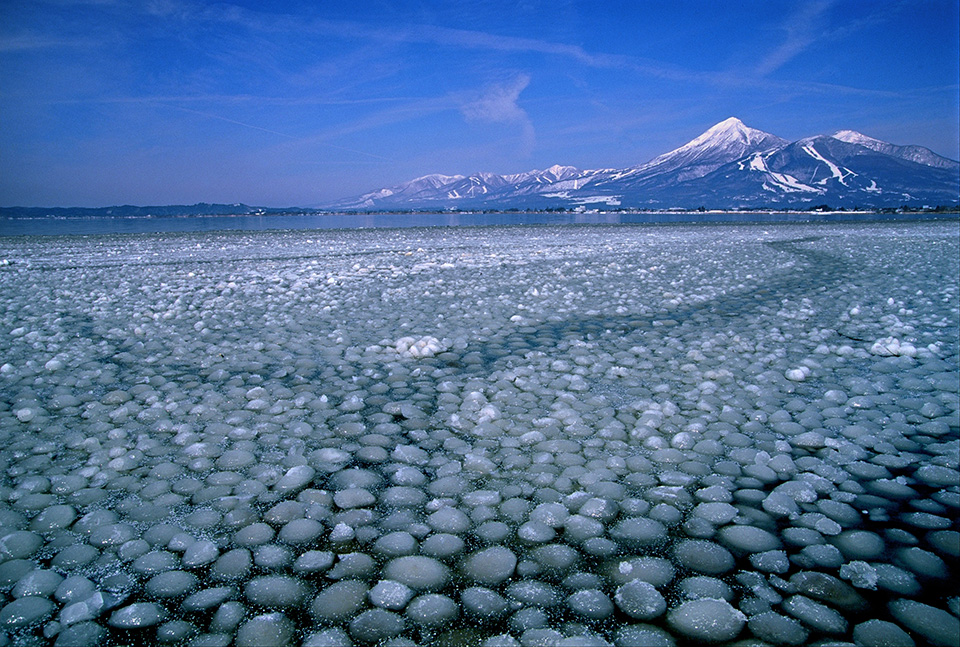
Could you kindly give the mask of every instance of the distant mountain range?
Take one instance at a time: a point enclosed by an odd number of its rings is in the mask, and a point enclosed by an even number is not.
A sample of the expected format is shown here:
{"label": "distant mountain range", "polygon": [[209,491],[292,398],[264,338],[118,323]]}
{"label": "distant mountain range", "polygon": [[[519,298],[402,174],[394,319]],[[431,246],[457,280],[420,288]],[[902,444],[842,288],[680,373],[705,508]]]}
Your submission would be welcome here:
{"label": "distant mountain range", "polygon": [[920,146],[898,146],[849,130],[791,141],[749,127],[734,117],[720,122],[685,145],[639,165],[621,169],[584,170],[561,165],[517,174],[427,175],[396,186],[383,188],[317,208],[274,208],[232,204],[137,206],[128,205],[96,208],[62,207],[0,207],[0,219],[102,217],[132,218],[228,215],[260,215],[341,211],[568,209],[587,208],[662,209],[807,209],[821,205],[837,208],[956,207],[960,202],[960,164]]}
{"label": "distant mountain range", "polygon": [[888,207],[960,204],[960,164],[919,146],[898,146],[848,130],[791,141],[748,127],[736,117],[720,122],[685,145],[638,166],[621,169],[584,170],[562,165],[518,174],[427,175],[396,186],[376,190],[326,206],[338,210],[548,208],[611,207],[650,209],[673,208],[805,208],[822,203],[835,207],[883,208]]}
{"label": "distant mountain range", "polygon": [[254,207],[242,204],[221,204],[200,203],[191,205],[136,206],[128,205],[89,208],[81,207],[0,207],[0,217],[11,218],[37,218],[45,217],[63,218],[102,217],[133,218],[202,216],[227,215],[263,215],[271,213],[287,213],[298,209]]}

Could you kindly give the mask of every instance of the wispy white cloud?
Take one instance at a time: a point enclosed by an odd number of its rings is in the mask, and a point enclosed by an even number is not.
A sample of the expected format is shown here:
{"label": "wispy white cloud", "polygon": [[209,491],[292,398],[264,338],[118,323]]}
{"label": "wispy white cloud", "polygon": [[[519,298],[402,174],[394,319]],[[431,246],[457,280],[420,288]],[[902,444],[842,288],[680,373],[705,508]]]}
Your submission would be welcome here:
{"label": "wispy white cloud", "polygon": [[13,52],[51,48],[74,47],[89,47],[97,44],[93,40],[78,38],[67,38],[36,33],[28,32],[10,36],[0,36],[0,53]]}
{"label": "wispy white cloud", "polygon": [[207,9],[203,14],[204,19],[234,23],[252,31],[301,33],[305,35],[344,38],[366,43],[434,45],[459,50],[481,50],[487,52],[535,53],[560,58],[589,68],[618,70],[660,80],[724,88],[764,88],[772,90],[793,89],[814,92],[838,92],[872,95],[873,91],[850,86],[791,81],[781,84],[765,77],[808,49],[820,39],[825,37],[824,23],[833,0],[822,0],[810,4],[802,3],[796,13],[785,19],[782,26],[787,36],[776,49],[768,54],[748,73],[742,69],[718,70],[697,70],[663,60],[633,55],[612,54],[587,50],[582,46],[542,39],[501,35],[483,31],[418,24],[393,25],[388,28],[376,24],[349,20],[307,19],[294,20],[287,16],[268,15],[234,7],[222,8],[218,5]]}
{"label": "wispy white cloud", "polygon": [[[391,158],[332,143],[355,135],[394,127],[400,124],[421,121],[435,115],[456,110],[456,104],[453,99],[447,96],[422,98],[399,99],[385,106],[369,111],[361,111],[354,119],[329,123],[314,132],[297,137],[278,145],[278,149],[288,154],[302,154],[316,145],[358,153],[368,158],[395,161]],[[351,101],[340,105],[351,105]]]}
{"label": "wispy white cloud", "polygon": [[532,151],[535,141],[535,131],[529,115],[518,103],[519,96],[528,86],[531,80],[528,74],[520,74],[509,82],[488,87],[479,95],[465,101],[460,107],[460,111],[468,121],[515,125],[521,128],[522,155],[529,155]]}
{"label": "wispy white cloud", "polygon": [[535,38],[508,36],[481,31],[422,24],[398,24],[383,26],[370,22],[316,18],[312,19],[263,13],[227,5],[213,5],[196,14],[197,19],[231,24],[255,32],[273,33],[284,32],[349,39],[357,42],[423,44],[443,46],[461,50],[482,50],[490,52],[536,53],[563,58],[593,68],[633,70],[664,78],[678,78],[697,81],[702,79],[701,75],[661,61],[637,57],[590,51],[578,45]]}
{"label": "wispy white cloud", "polygon": [[[226,117],[215,113],[188,108],[168,103],[163,104],[147,101],[142,102],[157,105],[162,105],[168,108],[197,115],[208,119],[212,119],[236,125],[244,128],[272,134],[289,140],[302,141],[301,137],[287,133]],[[366,151],[334,144],[328,141],[317,141],[321,145],[330,148],[367,157],[387,161],[392,161],[390,158]]]}
{"label": "wispy white cloud", "polygon": [[758,76],[763,77],[777,70],[804,52],[823,36],[825,15],[831,7],[832,0],[824,0],[819,2],[799,3],[798,10],[784,20],[783,26],[786,36],[776,48],[763,57],[754,69],[754,73]]}
{"label": "wispy white cloud", "polygon": [[[767,77],[833,32],[825,28],[829,11],[835,0],[822,0],[811,3],[801,3],[797,11],[784,19],[782,26],[785,36],[780,44],[751,69],[696,70],[667,61],[639,56],[591,51],[579,45],[536,38],[509,36],[482,31],[421,24],[400,24],[385,26],[373,22],[308,17],[260,12],[232,5],[217,4],[195,9],[191,14],[191,20],[235,25],[253,34],[269,35],[272,40],[277,34],[299,35],[308,38],[341,39],[367,44],[362,55],[354,54],[366,60],[365,70],[358,70],[355,82],[361,84],[366,76],[381,68],[386,57],[377,58],[375,50],[400,44],[431,45],[460,50],[477,50],[488,52],[539,54],[563,59],[588,68],[618,70],[658,80],[719,88],[757,88],[777,91],[838,92],[872,95],[873,91],[845,85],[797,81],[780,82]],[[265,63],[261,48],[255,60],[262,67]],[[174,6],[187,7],[176,0],[161,0]],[[322,73],[322,65],[314,71]]]}
{"label": "wispy white cloud", "polygon": [[480,96],[466,102],[461,107],[461,111],[468,120],[482,121],[497,123],[510,123],[528,119],[527,113],[516,103],[520,94],[531,83],[528,75],[522,74],[505,84],[491,86],[484,90]]}

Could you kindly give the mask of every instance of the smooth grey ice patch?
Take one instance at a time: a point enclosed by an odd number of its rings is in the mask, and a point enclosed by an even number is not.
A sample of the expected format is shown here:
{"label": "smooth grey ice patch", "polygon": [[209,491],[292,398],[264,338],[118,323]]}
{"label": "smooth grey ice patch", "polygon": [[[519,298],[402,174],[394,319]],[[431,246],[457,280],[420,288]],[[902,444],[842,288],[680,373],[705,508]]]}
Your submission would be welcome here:
{"label": "smooth grey ice patch", "polygon": [[784,601],[782,605],[783,610],[809,627],[824,633],[840,635],[846,632],[848,625],[847,621],[840,613],[826,605],[801,595],[793,595]]}
{"label": "smooth grey ice patch", "polygon": [[575,614],[581,617],[594,620],[600,620],[608,617],[612,615],[614,611],[614,606],[609,597],[599,589],[583,589],[574,593],[567,597],[566,602],[567,607]]}
{"label": "smooth grey ice patch", "polygon": [[217,546],[214,542],[207,540],[200,540],[187,547],[183,554],[182,561],[183,565],[188,568],[194,568],[204,566],[213,562],[219,557],[220,552]]}
{"label": "smooth grey ice patch", "polygon": [[668,559],[657,557],[616,558],[606,565],[604,574],[614,583],[619,585],[638,579],[649,583],[658,588],[665,586],[673,580],[676,574],[676,569]]}
{"label": "smooth grey ice patch", "polygon": [[488,585],[498,584],[508,579],[512,576],[517,565],[517,557],[510,549],[504,546],[493,546],[471,554],[463,563],[462,568],[463,575],[470,581]]}
{"label": "smooth grey ice patch", "polygon": [[949,569],[943,559],[931,552],[915,546],[897,550],[898,561],[906,568],[922,578],[938,579],[942,580],[948,577]]}
{"label": "smooth grey ice patch", "polygon": [[[779,645],[801,645],[805,643],[809,635],[809,631],[798,622],[792,618],[771,611],[752,616],[748,622],[748,627],[751,633],[758,638]],[[870,643],[878,646],[881,642]]]}
{"label": "smooth grey ice patch", "polygon": [[715,543],[703,540],[684,540],[677,543],[674,548],[674,555],[680,565],[684,567],[698,572],[716,575],[726,573],[734,567],[735,562],[732,554],[725,548]]}
{"label": "smooth grey ice patch", "polygon": [[386,534],[378,538],[374,543],[374,551],[379,554],[385,557],[398,557],[407,555],[411,555],[418,552],[419,544],[415,537],[406,531],[395,531]]}
{"label": "smooth grey ice patch", "polygon": [[639,644],[651,647],[675,647],[676,642],[673,636],[664,629],[650,624],[634,624],[618,628],[614,634],[613,640],[616,647],[634,647]]}
{"label": "smooth grey ice patch", "polygon": [[352,647],[353,643],[346,631],[339,627],[332,627],[310,633],[305,636],[302,643],[303,647]]}
{"label": "smooth grey ice patch", "polygon": [[200,590],[186,597],[181,604],[181,608],[185,611],[190,612],[203,611],[218,606],[232,597],[236,595],[236,591],[231,587],[215,587]]}
{"label": "smooth grey ice patch", "polygon": [[405,611],[406,618],[416,625],[437,628],[444,626],[454,621],[459,616],[459,607],[455,601],[448,596],[434,593],[418,595],[410,602]]}
{"label": "smooth grey ice patch", "polygon": [[220,605],[212,615],[208,628],[213,633],[233,635],[237,628],[247,615],[247,608],[242,602],[231,600]]}
{"label": "smooth grey ice patch", "polygon": [[126,629],[132,629],[152,626],[161,622],[167,614],[163,607],[155,603],[149,602],[141,602],[128,605],[112,613],[108,621],[111,626]]}
{"label": "smooth grey ice patch", "polygon": [[199,583],[199,578],[191,573],[179,570],[170,570],[153,576],[144,586],[144,592],[151,598],[177,598],[187,594],[197,587]]}
{"label": "smooth grey ice patch", "polygon": [[286,523],[279,531],[277,538],[282,542],[293,545],[301,545],[310,544],[323,534],[325,528],[322,523],[314,519],[304,518],[302,519],[294,519]]}
{"label": "smooth grey ice patch", "polygon": [[556,537],[556,531],[551,527],[540,522],[530,521],[520,526],[517,531],[517,536],[522,540],[534,544],[539,544],[547,542]]}
{"label": "smooth grey ice patch", "polygon": [[43,545],[43,539],[37,534],[30,531],[19,530],[0,537],[0,555],[6,559],[22,559],[30,557]]}
{"label": "smooth grey ice patch", "polygon": [[787,552],[783,550],[771,550],[758,553],[750,554],[748,558],[751,565],[759,571],[770,573],[786,573],[790,568],[790,563]]}
{"label": "smooth grey ice patch", "polygon": [[67,528],[73,523],[77,516],[75,508],[70,505],[53,505],[44,509],[31,520],[30,527],[31,531],[43,533]]}
{"label": "smooth grey ice patch", "polygon": [[469,517],[463,512],[456,508],[450,507],[444,507],[427,516],[426,523],[437,532],[441,532],[455,534],[463,533],[473,525]]}
{"label": "smooth grey ice patch", "polygon": [[950,647],[960,642],[960,620],[945,610],[916,601],[907,599],[892,600],[888,605],[890,612],[898,622],[907,628],[921,635],[932,644],[941,647]]}
{"label": "smooth grey ice patch", "polygon": [[960,558],[960,532],[953,530],[936,530],[927,534],[927,540],[935,550],[941,554],[955,558]]}
{"label": "smooth grey ice patch", "polygon": [[427,496],[422,490],[414,487],[406,486],[394,486],[385,489],[379,497],[379,501],[384,504],[393,507],[420,507],[425,503]]}
{"label": "smooth grey ice patch", "polygon": [[663,614],[666,609],[666,601],[657,589],[651,584],[642,580],[636,579],[628,582],[617,588],[614,598],[615,603],[620,610],[632,618],[640,620],[651,620]]}
{"label": "smooth grey ice patch", "polygon": [[332,568],[326,573],[326,577],[333,580],[346,579],[368,579],[375,570],[377,565],[374,559],[369,554],[358,552],[353,552],[340,555]]}
{"label": "smooth grey ice patch", "polygon": [[37,569],[28,573],[16,583],[12,591],[13,598],[17,598],[34,595],[44,597],[49,597],[54,594],[64,580],[63,576],[51,570],[45,569]]}
{"label": "smooth grey ice patch", "polygon": [[235,533],[233,539],[234,544],[244,548],[248,548],[258,546],[267,543],[273,539],[275,532],[268,524],[261,522],[256,522],[242,528]]}
{"label": "smooth grey ice patch", "polygon": [[675,631],[691,639],[706,642],[722,642],[732,640],[739,635],[746,621],[746,616],[724,600],[704,598],[683,603],[668,612],[667,623]]}
{"label": "smooth grey ice patch", "polygon": [[158,626],[156,635],[158,642],[169,643],[175,643],[184,641],[198,633],[198,628],[192,623],[185,620],[170,620]]}
{"label": "smooth grey ice patch", "polygon": [[742,525],[729,525],[720,529],[717,535],[721,542],[734,551],[740,554],[762,552],[779,548],[781,544],[779,539],[770,532],[754,526]]}
{"label": "smooth grey ice patch", "polygon": [[58,634],[54,644],[55,647],[96,647],[101,644],[107,632],[103,627],[96,623],[88,621],[66,627]]}
{"label": "smooth grey ice patch", "polygon": [[901,627],[894,623],[878,619],[872,619],[856,625],[853,630],[853,640],[859,646],[867,647],[881,645],[888,647],[915,647],[916,643]]}
{"label": "smooth grey ice patch", "polygon": [[403,617],[393,612],[382,609],[371,609],[361,613],[351,620],[349,624],[349,633],[354,639],[366,643],[377,643],[396,636],[402,632],[405,624]]}
{"label": "smooth grey ice patch", "polygon": [[364,488],[360,487],[355,487],[337,491],[334,495],[334,503],[339,507],[345,509],[368,507],[376,502],[376,497],[370,492]]}
{"label": "smooth grey ice patch", "polygon": [[351,618],[362,608],[369,588],[366,583],[355,580],[345,580],[328,585],[320,590],[309,606],[309,613],[320,622],[336,622]]}
{"label": "smooth grey ice patch", "polygon": [[502,617],[510,608],[509,602],[494,590],[482,587],[468,587],[461,592],[460,600],[465,612],[473,616],[484,619],[494,619]]}
{"label": "smooth grey ice patch", "polygon": [[64,604],[88,598],[96,589],[96,585],[86,577],[79,575],[65,577],[58,586],[54,593],[56,600]]}
{"label": "smooth grey ice patch", "polygon": [[445,533],[432,533],[426,537],[420,545],[420,552],[424,555],[440,559],[447,560],[454,558],[459,555],[464,551],[466,545],[463,539],[456,535]]}
{"label": "smooth grey ice patch", "polygon": [[216,582],[222,581],[231,582],[239,581],[245,578],[252,566],[252,558],[249,550],[242,548],[237,548],[221,554],[213,564],[209,573],[211,579]]}
{"label": "smooth grey ice patch", "polygon": [[728,503],[719,501],[699,503],[693,510],[691,514],[717,525],[722,525],[730,522],[736,517],[737,513],[736,508]]}
{"label": "smooth grey ice patch", "polygon": [[61,610],[58,616],[58,620],[61,624],[66,626],[82,622],[95,620],[104,611],[115,602],[108,595],[98,592],[92,594],[84,599],[65,605]]}
{"label": "smooth grey ice patch", "polygon": [[310,589],[301,579],[283,575],[273,575],[253,578],[243,586],[244,597],[251,603],[260,607],[269,608],[281,608],[299,606],[308,596]]}
{"label": "smooth grey ice patch", "polygon": [[402,583],[391,580],[380,580],[368,593],[370,601],[374,606],[391,610],[402,610],[414,595],[414,590]]}
{"label": "smooth grey ice patch", "polygon": [[790,576],[789,581],[800,593],[815,599],[848,611],[859,611],[867,608],[867,603],[863,596],[859,593],[849,584],[832,575],[815,571],[800,571]]}
{"label": "smooth grey ice patch", "polygon": [[309,550],[302,553],[297,557],[292,566],[293,571],[300,574],[316,573],[328,570],[333,564],[335,559],[334,553],[327,551]]}
{"label": "smooth grey ice patch", "polygon": [[289,644],[296,634],[296,626],[293,621],[282,613],[274,612],[253,617],[239,626],[236,636],[235,643],[238,647],[259,647],[265,645],[282,645]]}
{"label": "smooth grey ice patch", "polygon": [[385,577],[410,587],[415,590],[430,591],[441,589],[449,580],[450,576],[449,568],[435,559],[423,556],[402,556],[389,561],[383,568],[383,573]]}
{"label": "smooth grey ice patch", "polygon": [[705,576],[694,576],[683,579],[678,585],[678,589],[682,596],[687,599],[708,598],[724,599],[729,602],[733,600],[734,596],[733,591],[727,583],[717,578]]}
{"label": "smooth grey ice patch", "polygon": [[579,560],[580,556],[576,549],[564,544],[556,543],[552,543],[532,550],[532,556],[542,567],[558,571],[566,571],[571,567]]}
{"label": "smooth grey ice patch", "polygon": [[271,488],[278,493],[287,494],[300,491],[312,482],[316,474],[316,470],[308,465],[298,465],[290,468]]}
{"label": "smooth grey ice patch", "polygon": [[130,567],[132,571],[142,575],[151,575],[174,569],[177,567],[179,560],[176,555],[170,552],[161,550],[155,550],[146,553],[135,559]]}
{"label": "smooth grey ice patch", "polygon": [[55,605],[49,599],[39,596],[24,596],[16,599],[8,603],[0,609],[0,626],[13,630],[41,623],[55,611]]}
{"label": "smooth grey ice patch", "polygon": [[629,548],[634,549],[657,545],[666,541],[667,535],[665,526],[659,521],[643,517],[630,517],[619,521],[610,529],[611,538]]}
{"label": "smooth grey ice patch", "polygon": [[886,547],[885,543],[881,537],[875,533],[864,530],[850,530],[840,533],[830,542],[837,546],[849,560],[871,560],[879,558],[884,552]]}

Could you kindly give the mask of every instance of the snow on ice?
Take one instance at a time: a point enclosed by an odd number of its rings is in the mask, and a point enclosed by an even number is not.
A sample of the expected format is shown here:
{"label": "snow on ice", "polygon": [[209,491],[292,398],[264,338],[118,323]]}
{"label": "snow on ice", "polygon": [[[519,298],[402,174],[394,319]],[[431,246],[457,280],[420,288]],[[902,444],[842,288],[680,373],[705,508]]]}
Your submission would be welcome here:
{"label": "snow on ice", "polygon": [[1,239],[0,309],[0,644],[100,645],[120,642],[261,645],[664,645],[754,640],[768,644],[957,645],[960,484],[958,422],[958,238],[955,223],[696,226],[586,226],[233,233]]}

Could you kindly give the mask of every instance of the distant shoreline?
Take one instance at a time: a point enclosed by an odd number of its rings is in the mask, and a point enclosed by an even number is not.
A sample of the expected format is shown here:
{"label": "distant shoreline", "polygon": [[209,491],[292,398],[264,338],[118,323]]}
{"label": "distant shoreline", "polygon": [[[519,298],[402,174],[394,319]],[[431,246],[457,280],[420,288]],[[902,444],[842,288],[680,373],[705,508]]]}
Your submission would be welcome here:
{"label": "distant shoreline", "polygon": [[0,207],[0,220],[54,219],[61,220],[92,218],[109,219],[199,218],[216,217],[269,217],[303,215],[319,216],[434,215],[474,215],[478,214],[503,215],[544,214],[682,215],[708,214],[717,215],[815,214],[820,215],[871,215],[885,216],[908,215],[913,216],[927,214],[935,216],[960,215],[960,206],[912,207],[859,209],[833,208],[822,206],[805,209],[774,208],[690,209],[679,208],[651,209],[622,208],[608,209],[557,208],[545,209],[480,209],[446,210],[439,209],[379,210],[336,210],[297,208],[265,208],[247,207],[231,210],[219,210],[215,204],[212,209],[191,211],[181,206],[76,208],[70,207]]}

